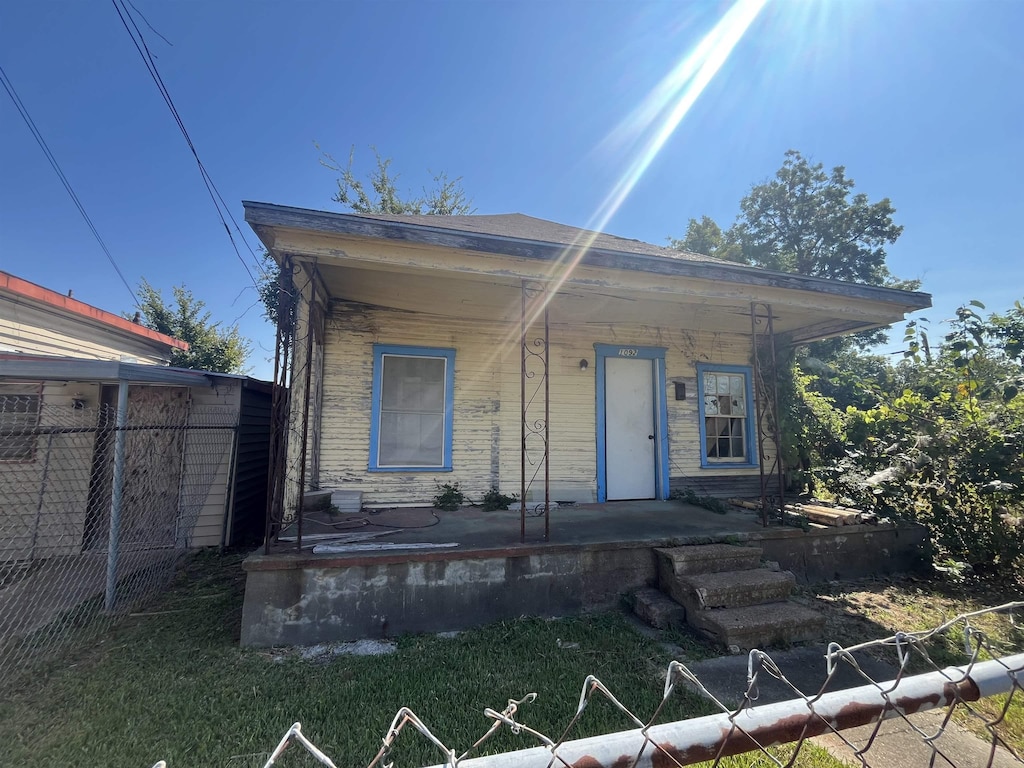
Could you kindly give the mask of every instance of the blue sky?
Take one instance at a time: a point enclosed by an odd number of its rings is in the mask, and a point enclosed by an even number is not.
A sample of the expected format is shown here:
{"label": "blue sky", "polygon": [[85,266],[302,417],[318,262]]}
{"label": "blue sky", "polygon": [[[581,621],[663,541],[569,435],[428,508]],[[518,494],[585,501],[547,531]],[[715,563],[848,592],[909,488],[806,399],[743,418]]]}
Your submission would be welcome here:
{"label": "blue sky", "polygon": [[[334,175],[319,166],[314,141],[343,160],[355,145],[357,172],[372,167],[372,144],[392,160],[402,188],[416,194],[440,171],[461,178],[479,213],[519,212],[578,226],[590,226],[606,197],[636,158],[636,142],[615,129],[730,8],[730,3],[642,2],[220,2],[135,0],[136,6],[173,47],[140,23],[167,86],[208,170],[254,248],[257,241],[242,221],[242,198],[336,211]],[[1024,219],[1024,58],[1019,54],[1024,5],[1016,2],[825,2],[770,0],[608,221],[606,231],[655,243],[684,233],[688,219],[706,214],[728,226],[749,186],[772,175],[790,147],[829,167],[840,164],[872,200],[889,197],[906,232],[888,254],[895,275],[921,279],[937,305],[925,314],[934,326],[972,298],[1000,311],[1024,296],[1024,263],[1018,230]],[[6,3],[0,13],[0,62],[130,283],[144,277],[163,290],[184,282],[224,322],[235,322],[257,343],[250,363],[256,376],[270,377],[273,336],[201,182],[197,168],[110,2]],[[0,92],[0,268],[114,312],[128,311],[133,303],[11,104]]]}

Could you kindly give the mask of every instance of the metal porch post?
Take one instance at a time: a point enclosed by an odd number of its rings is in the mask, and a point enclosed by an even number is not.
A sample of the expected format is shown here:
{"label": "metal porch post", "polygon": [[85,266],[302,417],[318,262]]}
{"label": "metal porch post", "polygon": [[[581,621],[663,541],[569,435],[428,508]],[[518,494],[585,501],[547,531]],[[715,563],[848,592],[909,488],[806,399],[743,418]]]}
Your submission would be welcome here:
{"label": "metal porch post", "polygon": [[[524,279],[521,284],[521,315],[520,338],[521,376],[521,464],[520,487],[521,539],[525,543],[526,527],[526,502],[527,492],[540,471],[539,465],[527,482],[527,464],[531,463],[529,447],[530,438],[539,438],[544,446],[540,459],[544,465],[544,539],[548,541],[550,533],[550,504],[549,427],[550,405],[549,352],[549,318],[547,289],[530,287]],[[538,299],[542,304],[544,331],[542,337],[530,340],[528,331],[530,323],[538,320],[540,314],[534,309]],[[543,382],[544,411],[543,419],[530,420],[529,410],[541,391]],[[543,379],[528,398],[526,382],[537,375],[536,370],[530,370],[531,359],[538,365]],[[536,347],[541,351],[536,351],[531,347]],[[528,296],[531,300],[528,308]]]}
{"label": "metal porch post", "polygon": [[105,610],[110,611],[114,610],[116,602],[116,590],[119,550],[119,540],[122,505],[129,382],[122,378],[119,382],[115,431],[114,460],[108,540],[105,603]]}
{"label": "metal porch post", "polygon": [[[768,488],[772,475],[776,475],[779,513],[784,517],[785,500],[784,495],[784,474],[782,454],[781,426],[779,417],[778,376],[772,308],[770,304],[759,302],[750,302],[753,361],[756,392],[757,446],[760,477],[760,497],[762,524],[768,526]],[[772,381],[769,386],[765,381],[761,363],[760,346],[758,342],[758,324],[761,319],[758,315],[758,306],[763,307],[766,313],[763,337],[767,335],[767,348],[770,359]],[[775,457],[771,472],[766,474],[764,442],[766,438],[764,420],[766,416],[770,422],[771,435],[775,448]]]}

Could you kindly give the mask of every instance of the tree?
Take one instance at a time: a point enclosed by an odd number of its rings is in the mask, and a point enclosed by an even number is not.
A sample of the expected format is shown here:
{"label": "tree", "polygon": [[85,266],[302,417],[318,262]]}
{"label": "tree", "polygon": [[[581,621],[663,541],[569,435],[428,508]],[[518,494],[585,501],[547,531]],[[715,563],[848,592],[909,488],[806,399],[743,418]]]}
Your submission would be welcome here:
{"label": "tree", "polygon": [[183,285],[172,287],[173,301],[169,304],[158,290],[143,279],[139,285],[140,310],[136,317],[144,326],[187,342],[190,348],[186,351],[172,350],[171,366],[227,373],[243,373],[245,363],[251,349],[251,343],[241,335],[236,325],[224,329],[220,323],[211,322],[211,313],[205,310],[205,302],[194,297],[193,293]]}
{"label": "tree", "polygon": [[773,178],[753,187],[740,203],[741,212],[732,234],[740,244],[744,257],[752,264],[768,269],[876,285],[891,285],[896,282],[886,266],[885,245],[895,243],[904,229],[892,221],[895,211],[888,197],[871,204],[864,193],[850,195],[855,183],[846,176],[844,166],[836,166],[827,174],[820,163],[812,165],[798,150],[788,150],[782,166]]}
{"label": "tree", "polygon": [[887,269],[885,246],[894,243],[904,229],[893,221],[894,209],[888,197],[872,204],[864,193],[853,194],[854,180],[847,178],[844,166],[836,166],[827,174],[822,164],[811,164],[798,150],[788,150],[782,165],[773,178],[753,186],[740,203],[740,213],[732,227],[724,231],[710,218],[690,219],[685,238],[670,240],[672,246],[755,265],[767,269],[869,284],[914,289],[919,285],[917,281],[900,281]]}
{"label": "tree", "polygon": [[[335,158],[315,145],[321,153],[320,162],[324,167],[340,174],[337,180],[338,190],[331,199],[356,213],[371,214],[467,215],[474,213],[474,209],[462,186],[462,176],[450,180],[445,172],[433,175],[434,186],[430,189],[424,189],[421,197],[400,194],[397,184],[399,176],[390,172],[391,158],[385,158],[373,147],[376,163],[368,178],[368,185],[358,178],[353,169],[355,148],[351,149],[347,165],[342,167]],[[278,318],[279,280],[280,268],[265,250],[261,255],[262,263],[261,275],[257,281],[257,289],[264,306],[264,316],[276,326]]]}
{"label": "tree", "polygon": [[671,248],[707,255],[728,261],[745,262],[741,247],[732,237],[732,230],[724,232],[714,220],[705,215],[698,220],[690,218],[684,239],[669,238]]}
{"label": "tree", "polygon": [[370,174],[369,181],[373,194],[367,193],[365,184],[353,172],[355,147],[351,148],[347,166],[343,167],[330,155],[317,147],[321,152],[320,162],[324,167],[341,174],[337,180],[338,190],[332,199],[358,213],[379,214],[465,215],[473,213],[472,201],[468,199],[461,185],[462,178],[449,179],[445,172],[433,175],[434,187],[429,190],[424,188],[422,197],[401,196],[397,187],[398,176],[390,173],[391,158],[382,158],[376,147],[372,147],[375,155],[376,167]]}

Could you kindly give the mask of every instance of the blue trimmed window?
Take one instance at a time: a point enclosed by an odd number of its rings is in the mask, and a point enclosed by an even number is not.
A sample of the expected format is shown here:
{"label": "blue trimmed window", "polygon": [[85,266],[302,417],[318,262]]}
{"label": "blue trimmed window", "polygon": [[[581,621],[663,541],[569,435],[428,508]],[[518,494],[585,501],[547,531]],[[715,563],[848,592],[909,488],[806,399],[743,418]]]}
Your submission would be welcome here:
{"label": "blue trimmed window", "polygon": [[755,415],[750,367],[740,366],[698,364],[698,402],[700,411],[701,467],[742,466],[757,466],[756,449],[754,442],[754,423]]}
{"label": "blue trimmed window", "polygon": [[452,439],[454,367],[455,350],[449,349],[386,345],[374,345],[374,358],[372,392],[372,411],[369,471],[451,471]]}

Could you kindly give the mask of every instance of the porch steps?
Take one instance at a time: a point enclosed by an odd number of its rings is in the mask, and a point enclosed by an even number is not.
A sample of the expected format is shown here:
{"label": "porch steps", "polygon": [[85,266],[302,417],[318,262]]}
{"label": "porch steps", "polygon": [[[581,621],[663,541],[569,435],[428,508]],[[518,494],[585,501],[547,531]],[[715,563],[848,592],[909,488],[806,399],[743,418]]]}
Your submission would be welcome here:
{"label": "porch steps", "polygon": [[[725,544],[713,544],[656,549],[660,590],[684,609],[687,623],[713,642],[747,649],[812,640],[819,637],[824,627],[824,617],[812,610],[788,600],[795,584],[793,574],[761,566],[761,548]],[[670,610],[650,596],[641,597],[638,592],[635,611],[643,619],[648,605],[660,606],[653,614],[657,617],[674,616]]]}
{"label": "porch steps", "polygon": [[671,598],[685,607],[688,612],[712,610],[719,608],[736,608],[785,601],[792,592],[796,582],[791,574],[773,571],[765,568],[758,568],[741,571],[728,571],[677,577],[661,585]]}
{"label": "porch steps", "polygon": [[680,629],[686,626],[686,611],[684,607],[657,589],[648,587],[636,591],[633,595],[633,609],[636,616],[649,625],[659,629]]}

